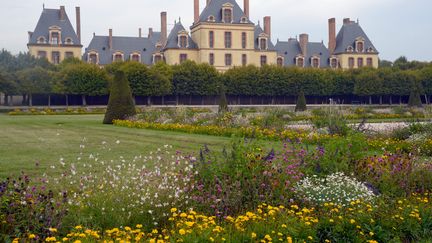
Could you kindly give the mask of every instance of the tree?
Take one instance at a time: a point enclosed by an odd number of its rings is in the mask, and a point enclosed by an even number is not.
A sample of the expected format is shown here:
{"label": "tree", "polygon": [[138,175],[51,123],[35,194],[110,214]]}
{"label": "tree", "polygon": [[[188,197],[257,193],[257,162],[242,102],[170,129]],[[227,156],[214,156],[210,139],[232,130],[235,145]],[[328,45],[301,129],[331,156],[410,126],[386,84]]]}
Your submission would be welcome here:
{"label": "tree", "polygon": [[18,78],[19,88],[23,94],[28,94],[28,105],[32,107],[32,98],[33,94],[48,94],[52,92],[52,81],[50,72],[45,69],[41,67],[37,67],[33,68],[28,68],[18,72]]}
{"label": "tree", "polygon": [[0,93],[3,93],[4,95],[4,105],[9,105],[8,95],[13,95],[18,93],[18,86],[16,82],[13,79],[12,75],[4,71],[0,70]]}
{"label": "tree", "polygon": [[375,95],[381,95],[383,90],[382,85],[382,81],[378,75],[377,76],[377,71],[374,69],[368,69],[364,69],[358,70],[358,75],[356,75],[355,80],[356,78],[354,89],[354,94],[361,96],[368,96],[369,98],[369,104],[372,104],[372,96]]}
{"label": "tree", "polygon": [[420,95],[423,93],[424,93],[423,87],[421,81],[419,80],[418,73],[413,71],[408,71],[408,75],[410,75],[411,85],[410,95],[409,99],[408,106],[413,107],[421,107],[422,105],[422,103]]}
{"label": "tree", "polygon": [[112,124],[114,120],[123,120],[136,114],[136,112],[131,90],[127,79],[123,71],[117,71],[116,73],[110,89],[110,93],[109,100],[106,113],[103,122],[105,124]]}
{"label": "tree", "polygon": [[220,113],[224,113],[228,111],[228,102],[226,97],[225,88],[223,84],[221,84],[220,87],[220,94],[219,105],[218,112]]}
{"label": "tree", "polygon": [[296,112],[300,112],[308,110],[307,109],[307,105],[305,95],[303,91],[300,91],[300,92],[297,99],[297,103],[295,109]]}
{"label": "tree", "polygon": [[70,94],[82,95],[82,105],[86,106],[86,95],[95,96],[100,95],[104,95],[108,93],[108,82],[109,78],[105,70],[101,69],[95,65],[83,63],[78,64],[72,64],[65,67],[61,72],[61,82],[63,83],[57,86],[63,86],[65,93]]}

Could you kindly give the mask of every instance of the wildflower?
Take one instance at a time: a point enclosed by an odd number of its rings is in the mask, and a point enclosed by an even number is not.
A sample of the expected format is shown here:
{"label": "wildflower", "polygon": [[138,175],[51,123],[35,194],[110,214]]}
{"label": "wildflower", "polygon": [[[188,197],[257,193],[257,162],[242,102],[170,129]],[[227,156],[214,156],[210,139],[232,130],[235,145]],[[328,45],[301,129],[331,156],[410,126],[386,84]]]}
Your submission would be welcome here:
{"label": "wildflower", "polygon": [[313,240],[313,237],[311,236],[306,237],[310,240]]}
{"label": "wildflower", "polygon": [[80,240],[76,240],[76,241],[73,242],[75,243],[81,243],[81,241]]}
{"label": "wildflower", "polygon": [[252,232],[251,235],[252,240],[253,239],[256,238],[257,234],[256,236],[256,233]]}
{"label": "wildflower", "polygon": [[177,208],[171,208],[171,213],[173,213],[177,211]]}
{"label": "wildflower", "polygon": [[288,243],[292,243],[293,242],[292,237],[287,237],[287,241]]}
{"label": "wildflower", "polygon": [[374,233],[373,232],[369,232],[369,234],[370,236],[374,236]]}
{"label": "wildflower", "polygon": [[35,239],[36,237],[36,235],[35,234],[31,234],[27,237],[30,239]]}
{"label": "wildflower", "polygon": [[53,233],[57,232],[57,229],[55,228],[49,228],[49,231]]}
{"label": "wildflower", "polygon": [[180,229],[179,232],[180,235],[185,235],[186,233],[187,232],[183,229]]}
{"label": "wildflower", "polygon": [[356,221],[353,219],[351,219],[350,222],[351,224],[355,224]]}
{"label": "wildflower", "polygon": [[187,217],[187,214],[186,213],[182,213],[181,212],[180,217],[185,218]]}
{"label": "wildflower", "polygon": [[136,227],[137,229],[141,229],[143,227],[142,224],[137,224]]}

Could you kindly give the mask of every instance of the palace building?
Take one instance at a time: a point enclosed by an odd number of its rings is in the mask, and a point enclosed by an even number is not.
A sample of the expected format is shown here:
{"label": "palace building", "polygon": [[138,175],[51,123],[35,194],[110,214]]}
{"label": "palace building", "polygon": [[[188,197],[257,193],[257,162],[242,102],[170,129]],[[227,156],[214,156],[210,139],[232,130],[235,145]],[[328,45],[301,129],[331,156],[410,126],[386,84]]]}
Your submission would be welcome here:
{"label": "palace building", "polygon": [[76,32],[74,29],[68,17],[64,6],[61,6],[60,9],[47,9],[44,7],[41,15],[34,31],[32,32],[28,32],[29,36],[28,45],[29,51],[31,55],[41,58],[46,58],[52,63],[57,64],[64,60],[64,59],[72,57],[81,58],[82,52],[81,37],[80,30],[81,32],[80,21],[80,8],[76,6]]}
{"label": "palace building", "polygon": [[[161,13],[161,30],[157,32],[149,28],[148,35],[143,36],[141,27],[136,37],[115,36],[112,29],[108,30],[108,35],[94,35],[82,57],[84,61],[102,66],[118,61],[135,61],[150,65],[160,61],[172,65],[181,63],[186,60],[190,60],[200,63],[208,63],[220,71],[225,71],[235,66],[253,65],[257,66],[270,65],[307,67],[316,68],[338,68],[347,69],[367,66],[378,67],[378,51],[358,23],[347,18],[343,20],[343,25],[336,36],[336,22],[335,18],[329,19],[329,42],[327,47],[323,42],[310,42],[308,34],[302,34],[297,38],[291,38],[286,41],[277,40],[275,45],[271,38],[271,16],[266,16],[263,20],[263,26],[251,22],[249,14],[249,0],[244,0],[242,8],[235,0],[207,0],[204,8],[200,13],[200,0],[193,0],[194,14],[194,22],[190,28],[186,29],[180,20],[176,21],[172,29],[168,33],[166,12]],[[43,13],[34,33],[30,33],[29,49],[32,54],[40,57],[45,56],[52,62],[56,63],[71,55],[78,56],[81,50],[79,16],[79,8],[77,8],[77,35],[74,31],[68,19],[63,7],[58,10],[44,9]]]}

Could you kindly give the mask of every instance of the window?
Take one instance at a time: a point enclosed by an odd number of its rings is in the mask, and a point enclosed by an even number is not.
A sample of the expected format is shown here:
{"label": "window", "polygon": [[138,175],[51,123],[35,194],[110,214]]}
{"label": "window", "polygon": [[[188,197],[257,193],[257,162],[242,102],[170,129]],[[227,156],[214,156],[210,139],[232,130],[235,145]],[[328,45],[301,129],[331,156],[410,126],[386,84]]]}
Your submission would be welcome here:
{"label": "window", "polygon": [[212,54],[211,52],[209,55],[209,64],[213,66],[215,61],[214,56],[213,52]]}
{"label": "window", "polygon": [[312,60],[312,67],[317,68],[319,68],[320,64],[320,59],[317,57],[313,57]]}
{"label": "window", "polygon": [[209,46],[210,48],[214,48],[214,31],[210,31],[209,34]]}
{"label": "window", "polygon": [[65,44],[70,45],[74,44],[73,43],[73,42],[72,38],[69,37],[65,39]]}
{"label": "window", "polygon": [[155,54],[153,58],[153,63],[157,63],[161,61],[162,61],[162,55],[160,54]]}
{"label": "window", "polygon": [[230,54],[225,54],[225,65],[227,66],[231,66],[232,64],[232,55]]}
{"label": "window", "polygon": [[353,52],[353,48],[354,47],[350,46],[347,48],[347,52]]}
{"label": "window", "polygon": [[215,22],[215,17],[212,15],[211,14],[208,18],[208,22]]}
{"label": "window", "polygon": [[246,54],[242,54],[242,65],[245,66],[247,65],[247,55]]}
{"label": "window", "polygon": [[51,35],[51,44],[56,45],[60,44],[59,43],[59,33],[57,32],[52,32]]}
{"label": "window", "polygon": [[245,49],[246,49],[247,43],[247,36],[246,32],[242,32],[242,48]]}
{"label": "window", "polygon": [[45,37],[42,36],[38,38],[37,41],[38,44],[45,44],[46,42],[46,41]]}
{"label": "window", "polygon": [[282,57],[278,57],[277,60],[277,65],[278,67],[282,67],[283,65],[283,58]]}
{"label": "window", "polygon": [[367,52],[372,53],[370,52],[374,52],[374,49],[371,47],[370,46],[367,50]]}
{"label": "window", "polygon": [[338,64],[337,58],[331,58],[330,60],[330,64],[331,68],[337,68]]}
{"label": "window", "polygon": [[357,61],[358,68],[360,68],[364,66],[363,63],[364,59],[363,61],[363,58],[358,58]]}
{"label": "window", "polygon": [[247,18],[246,17],[242,17],[241,19],[241,23],[247,23]]}
{"label": "window", "polygon": [[299,57],[296,59],[296,63],[298,67],[304,67],[304,58],[303,57]]}
{"label": "window", "polygon": [[352,68],[350,69],[354,68],[354,62],[355,62],[353,57],[350,57],[348,60],[348,64],[349,68]]}
{"label": "window", "polygon": [[71,58],[75,57],[74,56],[73,52],[65,52],[65,57],[66,59]]}
{"label": "window", "polygon": [[46,58],[47,54],[46,51],[38,51],[38,55],[37,53],[38,58]]}
{"label": "window", "polygon": [[188,44],[188,41],[187,36],[183,35],[182,35],[180,36],[179,37],[179,47],[182,48],[187,48]]}
{"label": "window", "polygon": [[224,23],[232,23],[232,9],[224,9],[223,12],[223,17]]}
{"label": "window", "polygon": [[141,60],[140,55],[140,54],[135,53],[133,54],[132,54],[130,59],[135,62],[140,62],[140,58]]}
{"label": "window", "polygon": [[230,32],[225,32],[225,48],[231,48],[232,44],[232,33]]}
{"label": "window", "polygon": [[97,64],[98,62],[98,57],[97,53],[89,53],[89,55],[88,62],[93,64]]}
{"label": "window", "polygon": [[123,58],[123,54],[118,52],[116,53],[114,53],[113,56],[113,61],[116,62],[122,61],[124,60]]}
{"label": "window", "polygon": [[260,62],[261,66],[263,66],[267,64],[267,56],[266,55],[262,55],[260,58]]}
{"label": "window", "polygon": [[260,41],[260,49],[263,50],[267,50],[267,39],[263,38],[261,38]]}
{"label": "window", "polygon": [[55,64],[59,64],[60,62],[60,52],[55,51],[53,52],[52,53],[52,63]]}
{"label": "window", "polygon": [[182,63],[186,61],[187,59],[187,54],[180,54],[180,63]]}
{"label": "window", "polygon": [[373,59],[371,58],[367,58],[367,66],[369,67],[373,67]]}
{"label": "window", "polygon": [[358,52],[364,52],[364,45],[363,41],[359,41],[356,43],[357,51]]}

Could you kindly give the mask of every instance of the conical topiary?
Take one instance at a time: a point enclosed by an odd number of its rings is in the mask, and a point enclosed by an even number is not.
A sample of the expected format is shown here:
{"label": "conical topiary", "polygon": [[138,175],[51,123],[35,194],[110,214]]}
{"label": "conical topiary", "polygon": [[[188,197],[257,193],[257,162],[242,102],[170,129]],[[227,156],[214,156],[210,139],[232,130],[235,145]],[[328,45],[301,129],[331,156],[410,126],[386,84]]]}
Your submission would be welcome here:
{"label": "conical topiary", "polygon": [[414,90],[411,90],[409,98],[408,106],[413,107],[422,107],[422,103],[421,99],[420,94],[417,89],[412,89]]}
{"label": "conical topiary", "polygon": [[136,114],[136,112],[129,83],[123,71],[116,71],[115,76],[110,89],[110,93],[108,105],[107,109],[103,123],[106,124],[112,124],[114,120],[123,120],[127,118]]}
{"label": "conical topiary", "polygon": [[228,111],[228,103],[225,92],[225,88],[222,86],[221,85],[220,92],[219,108],[218,111],[220,113],[224,113]]}
{"label": "conical topiary", "polygon": [[306,99],[303,91],[300,91],[299,95],[298,96],[297,103],[295,109],[296,112],[306,111],[307,109],[306,103]]}

